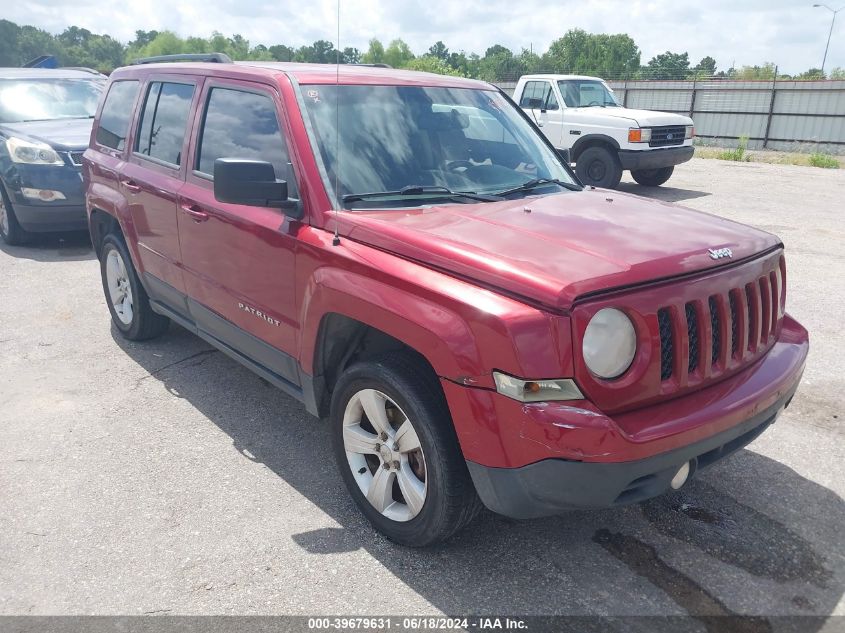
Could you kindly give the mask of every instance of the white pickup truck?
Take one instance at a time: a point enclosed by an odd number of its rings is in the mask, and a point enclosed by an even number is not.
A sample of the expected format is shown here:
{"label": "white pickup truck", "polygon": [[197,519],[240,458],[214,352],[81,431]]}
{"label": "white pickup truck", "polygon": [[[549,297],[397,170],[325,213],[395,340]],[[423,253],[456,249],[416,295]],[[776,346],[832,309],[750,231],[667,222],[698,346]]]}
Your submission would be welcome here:
{"label": "white pickup truck", "polygon": [[676,114],[624,108],[617,100],[613,92],[603,80],[595,77],[568,75],[539,74],[521,76],[512,98],[532,119],[558,151],[564,154],[568,151],[570,161],[575,163],[577,174],[584,184],[606,188],[617,187],[623,170],[630,170],[635,181],[642,185],[657,186],[664,184],[672,175],[675,165],[688,161],[693,155],[692,141],[694,134],[692,118]]}

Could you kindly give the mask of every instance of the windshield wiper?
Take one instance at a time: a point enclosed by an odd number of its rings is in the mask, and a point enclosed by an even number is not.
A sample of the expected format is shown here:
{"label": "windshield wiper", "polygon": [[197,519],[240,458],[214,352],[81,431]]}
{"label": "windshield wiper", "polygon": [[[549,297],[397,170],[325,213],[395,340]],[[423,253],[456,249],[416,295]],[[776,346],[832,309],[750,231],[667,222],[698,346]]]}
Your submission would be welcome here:
{"label": "windshield wiper", "polygon": [[454,191],[448,188],[439,186],[415,185],[408,185],[399,190],[393,191],[372,192],[347,194],[342,197],[342,201],[347,203],[380,197],[424,195],[430,194],[449,197],[467,198],[469,199],[487,202],[492,201],[497,201],[501,199],[498,195],[486,195],[480,194],[470,191]]}
{"label": "windshield wiper", "polygon": [[574,183],[563,182],[557,179],[541,178],[537,178],[526,182],[516,187],[495,193],[494,195],[504,197],[516,193],[529,191],[541,186],[549,184],[553,184],[572,191],[581,191],[582,187]]}

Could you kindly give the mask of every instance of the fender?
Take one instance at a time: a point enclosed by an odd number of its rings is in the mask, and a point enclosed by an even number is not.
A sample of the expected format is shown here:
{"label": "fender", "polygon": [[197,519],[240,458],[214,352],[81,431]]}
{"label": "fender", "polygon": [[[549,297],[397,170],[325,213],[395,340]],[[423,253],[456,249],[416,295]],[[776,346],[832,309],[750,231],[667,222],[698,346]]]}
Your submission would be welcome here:
{"label": "fender", "polygon": [[113,217],[117,222],[122,232],[135,269],[139,272],[139,278],[143,280],[143,269],[138,251],[138,241],[133,221],[129,209],[128,201],[112,186],[99,182],[91,181],[86,190],[85,198],[89,221],[89,231],[94,235],[90,225],[92,213],[96,211],[103,212]]}
{"label": "fender", "polygon": [[303,371],[313,375],[316,346],[320,326],[325,316],[334,313],[351,318],[385,333],[413,348],[425,357],[440,377],[457,380],[461,377],[478,375],[483,362],[472,332],[465,319],[454,312],[413,293],[402,290],[370,277],[338,268],[322,267],[315,271],[305,290],[301,313],[300,361]]}
{"label": "fender", "polygon": [[580,154],[587,146],[597,142],[609,145],[618,151],[621,148],[619,142],[615,139],[607,135],[601,134],[590,134],[580,138],[575,142],[570,150],[570,157],[576,162]]}

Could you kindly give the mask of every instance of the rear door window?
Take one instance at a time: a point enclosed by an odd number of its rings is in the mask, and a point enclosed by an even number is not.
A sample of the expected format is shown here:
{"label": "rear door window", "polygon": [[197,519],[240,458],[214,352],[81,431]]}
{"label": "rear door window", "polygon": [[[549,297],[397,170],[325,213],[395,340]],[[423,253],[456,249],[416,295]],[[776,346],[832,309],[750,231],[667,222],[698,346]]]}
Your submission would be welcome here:
{"label": "rear door window", "polygon": [[191,84],[164,82],[152,82],[149,87],[135,144],[135,152],[174,166],[180,166],[182,148],[195,87]]}
{"label": "rear door window", "polygon": [[139,88],[139,83],[136,79],[129,81],[117,81],[112,84],[109,90],[103,106],[95,138],[96,142],[101,145],[116,150],[123,150],[135,102]]}
{"label": "rear door window", "polygon": [[209,92],[198,148],[196,170],[211,177],[214,171],[214,162],[219,158],[237,158],[258,160],[270,162],[274,167],[277,178],[288,180],[292,188],[293,180],[289,173],[289,157],[286,143],[279,124],[273,99],[268,95],[231,88],[214,87]]}

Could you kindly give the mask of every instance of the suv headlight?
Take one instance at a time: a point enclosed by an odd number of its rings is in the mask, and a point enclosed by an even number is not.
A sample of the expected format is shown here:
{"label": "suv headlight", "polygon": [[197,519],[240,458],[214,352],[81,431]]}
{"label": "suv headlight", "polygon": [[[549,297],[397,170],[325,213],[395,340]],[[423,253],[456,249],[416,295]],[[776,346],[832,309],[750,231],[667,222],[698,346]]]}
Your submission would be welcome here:
{"label": "suv headlight", "polygon": [[7,149],[11,160],[16,163],[50,165],[65,165],[64,161],[59,157],[58,153],[47,144],[35,141],[29,141],[11,137],[6,142]]}
{"label": "suv headlight", "polygon": [[619,377],[630,367],[636,353],[636,333],[632,322],[623,311],[613,308],[605,308],[598,311],[589,322],[584,334],[582,345],[583,357],[588,369],[597,376],[604,379],[611,379]]}
{"label": "suv headlight", "polygon": [[494,370],[493,376],[497,392],[508,397],[521,402],[539,402],[583,399],[583,395],[571,379],[541,380],[524,380]]}

